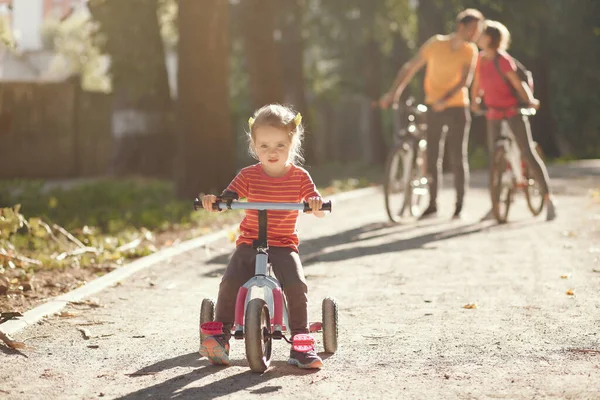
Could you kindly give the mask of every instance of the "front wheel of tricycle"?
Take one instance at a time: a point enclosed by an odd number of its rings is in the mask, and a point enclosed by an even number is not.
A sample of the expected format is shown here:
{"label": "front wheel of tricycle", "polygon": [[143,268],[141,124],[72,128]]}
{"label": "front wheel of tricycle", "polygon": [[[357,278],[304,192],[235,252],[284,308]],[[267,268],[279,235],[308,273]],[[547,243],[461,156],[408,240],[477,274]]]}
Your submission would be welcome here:
{"label": "front wheel of tricycle", "polygon": [[245,340],[246,356],[250,367],[253,372],[261,373],[267,370],[270,364],[271,358],[272,340],[271,333],[271,322],[267,303],[262,298],[256,298],[251,300],[248,304],[245,315]]}
{"label": "front wheel of tricycle", "polygon": [[322,326],[324,350],[327,353],[333,354],[337,351],[338,343],[338,309],[336,301],[332,298],[327,297],[322,301]]}
{"label": "front wheel of tricycle", "polygon": [[[201,304],[199,325],[201,325],[206,322],[210,322],[214,321],[215,315],[215,303],[214,299],[208,298],[204,298]],[[200,348],[207,335],[203,334],[199,326],[200,339]]]}

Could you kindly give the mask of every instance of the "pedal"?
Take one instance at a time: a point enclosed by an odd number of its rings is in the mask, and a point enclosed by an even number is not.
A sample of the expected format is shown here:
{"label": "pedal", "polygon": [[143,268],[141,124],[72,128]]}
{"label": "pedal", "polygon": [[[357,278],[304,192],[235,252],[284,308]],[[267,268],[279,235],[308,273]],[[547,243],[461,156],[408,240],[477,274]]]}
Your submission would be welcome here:
{"label": "pedal", "polygon": [[283,337],[282,331],[276,330],[278,331],[274,331],[271,335],[272,338],[277,340],[281,340]]}
{"label": "pedal", "polygon": [[314,322],[309,324],[309,332],[313,333],[320,332],[322,329],[322,322]]}

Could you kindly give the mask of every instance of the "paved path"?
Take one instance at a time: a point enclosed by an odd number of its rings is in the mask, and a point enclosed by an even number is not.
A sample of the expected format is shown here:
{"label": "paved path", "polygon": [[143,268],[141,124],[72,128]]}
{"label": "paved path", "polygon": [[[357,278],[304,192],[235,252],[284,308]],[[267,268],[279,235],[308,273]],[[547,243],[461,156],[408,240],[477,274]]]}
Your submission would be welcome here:
{"label": "paved path", "polygon": [[[320,319],[320,300],[327,295],[337,297],[340,307],[340,352],[326,359],[321,371],[302,371],[286,364],[288,344],[275,341],[274,363],[264,375],[252,374],[246,365],[243,342],[232,342],[233,367],[217,368],[198,358],[198,310],[202,297],[215,297],[219,280],[233,246],[227,240],[177,257],[143,271],[95,296],[101,307],[70,306],[67,310],[74,318],[54,317],[14,335],[34,348],[21,353],[5,350],[0,356],[0,399],[213,399],[217,398],[330,399],[500,399],[600,399],[600,261],[600,205],[592,201],[587,189],[600,186],[596,167],[586,171],[587,177],[573,176],[569,168],[555,169],[551,174],[564,177],[555,181],[559,202],[559,219],[550,223],[529,216],[523,195],[517,197],[507,225],[478,221],[490,204],[477,173],[467,199],[467,215],[462,221],[450,221],[453,191],[442,190],[441,217],[425,222],[388,225],[379,193],[335,204],[334,213],[321,221],[311,216],[301,216],[302,253],[310,289],[312,319]],[[93,337],[86,341],[78,328],[86,328]],[[462,307],[475,302],[476,310]]]}

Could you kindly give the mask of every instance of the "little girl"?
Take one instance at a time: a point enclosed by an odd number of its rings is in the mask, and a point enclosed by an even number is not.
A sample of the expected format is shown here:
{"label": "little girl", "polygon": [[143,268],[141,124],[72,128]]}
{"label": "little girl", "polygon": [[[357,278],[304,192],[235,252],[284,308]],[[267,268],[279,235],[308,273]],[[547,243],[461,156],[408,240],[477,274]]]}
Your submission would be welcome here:
{"label": "little girl", "polygon": [[[294,202],[307,201],[312,210],[321,210],[322,199],[307,171],[295,165],[303,160],[300,153],[303,130],[301,123],[301,115],[284,106],[273,104],[260,108],[249,121],[249,151],[260,163],[242,169],[225,190],[234,192],[251,202]],[[289,323],[292,336],[309,333],[307,287],[298,252],[298,238],[296,232],[297,211],[268,210],[267,238],[269,246],[269,258],[273,265],[274,272],[284,291],[289,309]],[[254,275],[256,250],[252,248],[253,240],[258,239],[258,210],[246,210],[246,214],[240,226],[241,233],[236,242],[236,249],[223,276],[218,292],[215,321],[222,323],[223,334],[208,336],[201,345],[200,353],[214,364],[229,364],[229,341],[234,320],[236,296],[240,287]],[[301,368],[320,368],[323,364],[321,358],[315,353],[314,344],[305,351],[297,351],[292,347],[288,363],[296,365]],[[213,211],[212,205],[218,198],[212,194],[202,198],[204,210]],[[314,216],[323,217],[323,211],[313,211]]]}

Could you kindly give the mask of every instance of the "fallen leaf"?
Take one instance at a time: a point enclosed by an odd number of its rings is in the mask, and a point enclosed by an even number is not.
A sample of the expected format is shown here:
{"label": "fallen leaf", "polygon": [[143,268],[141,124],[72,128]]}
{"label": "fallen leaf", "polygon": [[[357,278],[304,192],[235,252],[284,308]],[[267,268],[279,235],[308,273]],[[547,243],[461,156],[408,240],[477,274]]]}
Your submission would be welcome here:
{"label": "fallen leaf", "polygon": [[77,316],[78,315],[67,311],[62,311],[58,316],[62,318],[72,318]]}
{"label": "fallen leaf", "polygon": [[17,312],[0,312],[0,324],[15,318],[21,317],[22,315],[21,313]]}
{"label": "fallen leaf", "polygon": [[565,293],[570,296],[573,296],[574,294],[574,289],[570,288],[572,289],[567,290]]}
{"label": "fallen leaf", "polygon": [[11,348],[16,350],[21,349],[25,349],[28,347],[22,342],[16,341],[10,336],[0,331],[0,340],[2,340],[7,345]]}
{"label": "fallen leaf", "polygon": [[568,351],[573,352],[589,353],[596,354],[600,354],[600,350],[592,349],[568,349]]}
{"label": "fallen leaf", "polygon": [[467,304],[463,306],[463,308],[468,309],[476,309],[477,307],[478,306],[474,303],[469,303],[471,304]]}
{"label": "fallen leaf", "polygon": [[90,334],[89,330],[88,330],[84,328],[77,328],[82,334],[82,335],[85,340],[89,340],[91,338],[91,334]]}
{"label": "fallen leaf", "polygon": [[102,305],[96,301],[91,300],[87,300],[85,301],[75,301],[69,302],[69,304],[74,305],[83,306],[87,306],[91,308],[100,308],[104,306]]}
{"label": "fallen leaf", "polygon": [[566,279],[570,278],[570,274],[563,274],[565,275],[561,275],[561,279]]}
{"label": "fallen leaf", "polygon": [[116,322],[98,321],[93,321],[89,322],[76,324],[79,326],[89,326],[107,324],[113,324]]}

